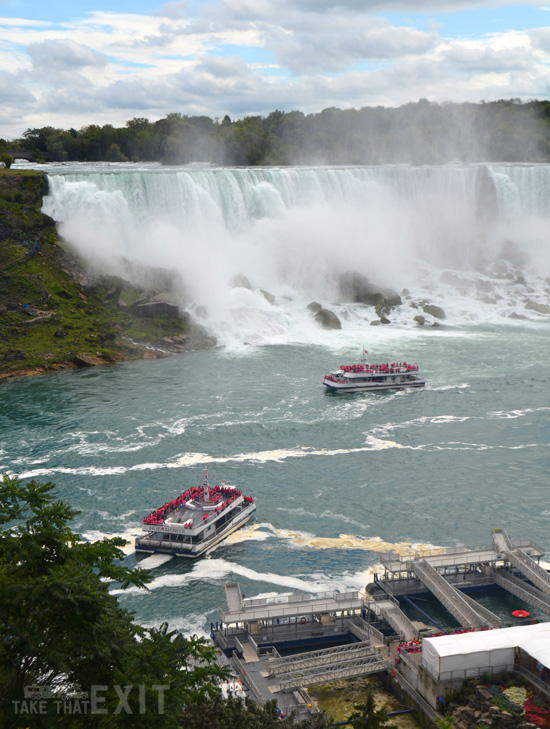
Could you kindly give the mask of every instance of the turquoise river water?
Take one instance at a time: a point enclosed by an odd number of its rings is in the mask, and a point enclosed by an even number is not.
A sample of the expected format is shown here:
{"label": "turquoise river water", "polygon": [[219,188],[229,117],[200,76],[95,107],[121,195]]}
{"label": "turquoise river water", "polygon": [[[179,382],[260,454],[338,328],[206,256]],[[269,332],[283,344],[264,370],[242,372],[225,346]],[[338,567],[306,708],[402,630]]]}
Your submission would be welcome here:
{"label": "turquoise river water", "polygon": [[[120,591],[120,600],[146,626],[166,621],[185,632],[207,633],[224,600],[223,587],[226,580],[238,580],[246,596],[359,588],[371,580],[380,550],[427,546],[488,545],[492,527],[505,527],[513,538],[533,538],[550,551],[549,455],[550,375],[549,317],[530,312],[525,319],[508,318],[526,297],[543,302],[548,298],[540,236],[530,268],[522,258],[522,281],[509,279],[492,303],[475,296],[475,281],[486,280],[496,290],[505,279],[478,272],[461,273],[469,290],[448,289],[440,271],[457,269],[431,263],[412,281],[412,297],[431,294],[431,300],[447,308],[448,316],[440,327],[415,326],[404,304],[388,326],[369,326],[372,315],[365,307],[333,304],[343,323],[341,331],[323,331],[302,313],[314,292],[330,303],[330,287],[312,289],[268,271],[270,290],[281,299],[273,308],[250,291],[226,310],[227,327],[214,318],[213,328],[223,347],[156,360],[138,361],[4,382],[0,387],[0,471],[56,482],[61,495],[81,511],[74,526],[88,538],[137,534],[142,517],[199,481],[206,466],[212,483],[221,478],[257,498],[256,520],[199,561],[136,556],[129,544],[127,563],[153,566],[154,579],[148,591]],[[357,361],[364,346],[371,362],[416,361],[428,383],[424,389],[395,393],[336,395],[324,391],[322,376],[342,363]],[[506,618],[519,602],[498,593],[486,600]],[[299,225],[296,209],[278,214],[277,224]],[[258,276],[260,257],[256,249],[253,268],[247,270],[242,256],[238,268],[249,276]],[[246,249],[250,241],[231,231],[233,250]],[[82,247],[89,243],[75,232],[74,245]],[[65,180],[82,194],[82,180]],[[325,272],[330,270],[330,251],[324,248]],[[409,220],[408,238],[417,235]]]}

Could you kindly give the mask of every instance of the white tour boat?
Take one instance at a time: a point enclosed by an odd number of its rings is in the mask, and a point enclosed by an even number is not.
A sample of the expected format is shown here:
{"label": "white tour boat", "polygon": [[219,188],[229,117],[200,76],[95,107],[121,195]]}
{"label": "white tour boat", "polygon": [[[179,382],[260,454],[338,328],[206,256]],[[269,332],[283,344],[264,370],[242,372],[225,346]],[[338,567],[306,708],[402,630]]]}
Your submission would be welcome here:
{"label": "white tour boat", "polygon": [[390,389],[401,389],[413,387],[421,387],[425,385],[425,381],[418,373],[418,365],[405,362],[377,364],[369,364],[363,359],[359,364],[343,365],[324,377],[324,384],[329,390],[337,392],[351,392],[374,391]]}
{"label": "white tour boat", "polygon": [[143,519],[144,535],[136,537],[135,545],[136,552],[172,554],[176,556],[194,558],[202,556],[230,534],[246,524],[253,515],[256,509],[254,498],[250,496],[244,496],[240,490],[224,483],[211,487],[208,482],[208,475],[206,470],[202,485],[193,487],[155,511]]}

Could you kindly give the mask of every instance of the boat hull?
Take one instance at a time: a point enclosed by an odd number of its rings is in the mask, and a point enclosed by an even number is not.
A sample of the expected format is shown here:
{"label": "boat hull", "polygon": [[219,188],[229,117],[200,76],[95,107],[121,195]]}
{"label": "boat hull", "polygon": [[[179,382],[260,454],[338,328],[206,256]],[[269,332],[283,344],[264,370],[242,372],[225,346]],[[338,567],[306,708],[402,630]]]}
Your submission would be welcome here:
{"label": "boat hull", "polygon": [[330,392],[344,392],[348,393],[359,392],[372,392],[388,390],[399,390],[411,388],[417,388],[425,386],[425,381],[421,380],[405,383],[358,383],[348,382],[342,383],[325,380],[324,384]]}

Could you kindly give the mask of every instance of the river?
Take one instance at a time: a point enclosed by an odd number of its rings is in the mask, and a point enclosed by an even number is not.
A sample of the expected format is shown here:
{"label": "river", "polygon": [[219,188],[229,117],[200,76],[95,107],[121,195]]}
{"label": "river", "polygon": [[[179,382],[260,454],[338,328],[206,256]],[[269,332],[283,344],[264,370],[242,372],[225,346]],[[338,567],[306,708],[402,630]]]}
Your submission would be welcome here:
{"label": "river", "polygon": [[[182,273],[189,312],[202,303],[212,311],[206,323],[219,338],[219,348],[154,360],[135,361],[5,382],[1,385],[0,471],[57,483],[60,494],[81,512],[74,527],[88,538],[136,534],[142,517],[199,481],[206,466],[212,483],[221,478],[257,498],[256,520],[199,561],[136,556],[129,546],[127,562],[153,565],[154,579],[148,591],[120,591],[120,600],[145,626],[165,622],[185,632],[207,633],[224,599],[224,581],[238,579],[245,596],[362,588],[370,579],[380,551],[422,547],[489,544],[491,528],[504,526],[513,538],[532,538],[550,550],[549,458],[550,372],[549,317],[525,308],[526,300],[548,305],[548,209],[525,168],[415,170],[416,205],[401,196],[413,194],[410,170],[280,170],[234,170],[231,206],[215,185],[215,170],[165,170],[113,165],[48,168],[51,194],[44,207],[57,218],[62,233],[97,270],[116,270],[122,255],[147,263],[173,267]],[[365,347],[372,362],[417,361],[428,385],[410,392],[336,395],[323,391],[322,376],[340,364],[357,361]],[[391,325],[371,326],[373,309],[336,301],[335,274],[352,268],[399,290],[408,283],[403,305],[390,315]],[[343,329],[327,332],[314,323],[305,305],[314,298],[336,311]],[[447,317],[437,326],[414,324],[411,305],[424,299],[444,307]],[[228,287],[227,278],[239,272],[250,278],[252,290]],[[516,603],[502,597],[498,609],[506,619]],[[542,184],[550,168],[529,168]],[[466,217],[459,229],[452,195]],[[271,305],[259,289],[276,296]],[[488,175],[494,190],[486,195]]]}

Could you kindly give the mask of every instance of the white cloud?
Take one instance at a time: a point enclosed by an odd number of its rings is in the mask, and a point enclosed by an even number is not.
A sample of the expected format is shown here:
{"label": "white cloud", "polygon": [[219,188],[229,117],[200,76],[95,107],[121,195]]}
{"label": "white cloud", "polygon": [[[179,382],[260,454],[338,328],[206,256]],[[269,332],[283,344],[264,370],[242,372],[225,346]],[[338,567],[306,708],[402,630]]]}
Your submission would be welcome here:
{"label": "white cloud", "polygon": [[106,56],[70,39],[58,39],[56,40],[47,40],[40,42],[33,42],[28,45],[27,51],[34,63],[47,71],[54,70],[70,71],[90,67],[104,67],[109,62]]}
{"label": "white cloud", "polygon": [[[445,38],[426,15],[413,16],[430,8],[439,12],[480,5],[472,0],[277,0],[214,0],[200,4],[175,0],[147,15],[119,13],[114,2],[111,11],[97,11],[53,24],[26,18],[0,20],[0,114],[5,125],[1,135],[19,136],[28,126],[81,127],[90,123],[122,125],[133,116],[145,116],[154,120],[174,111],[218,117],[265,114],[275,109],[317,112],[327,107],[356,108],[372,105],[394,106],[423,97],[440,102],[515,97],[544,97],[549,91],[550,28],[490,35],[486,33],[467,40]],[[382,14],[390,10],[405,10],[411,22],[395,25]],[[507,3],[495,1],[483,4],[486,9]]]}

